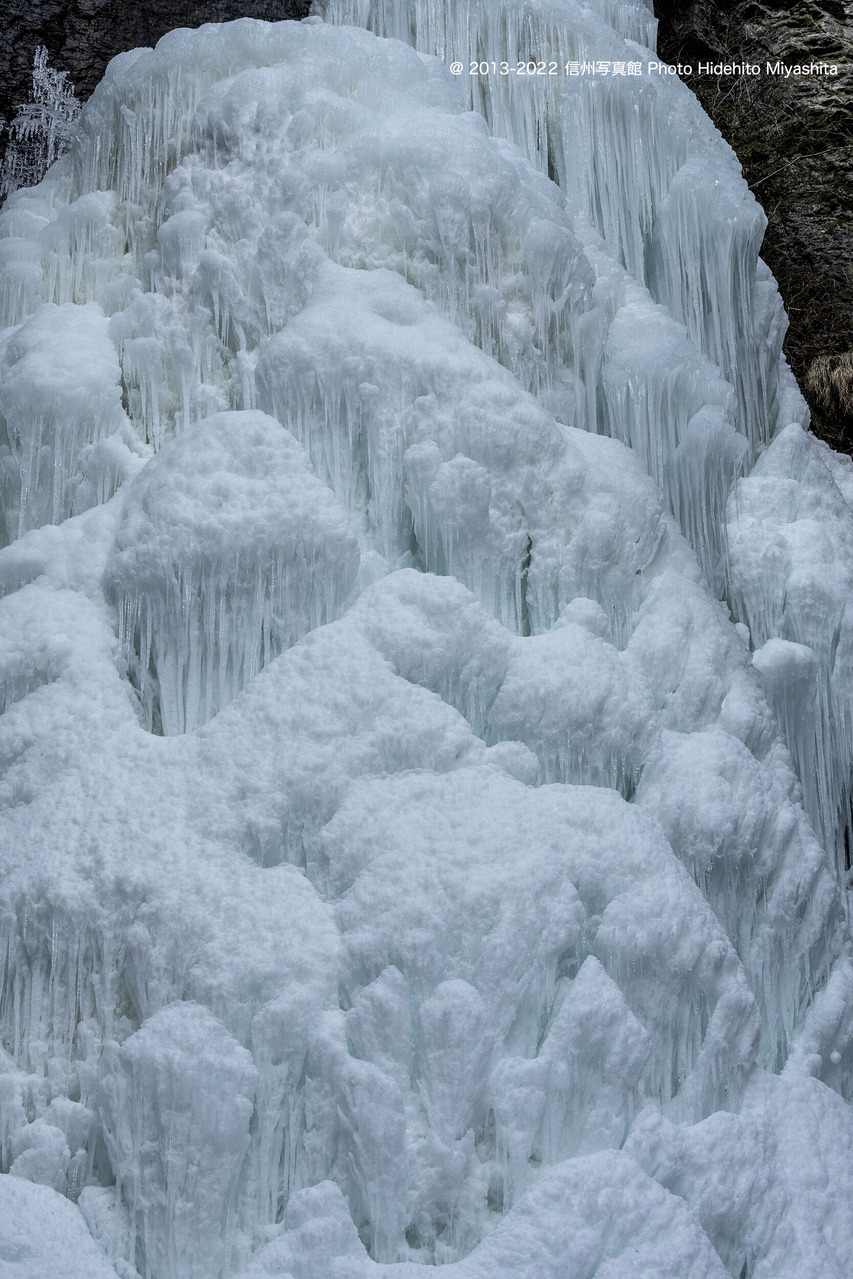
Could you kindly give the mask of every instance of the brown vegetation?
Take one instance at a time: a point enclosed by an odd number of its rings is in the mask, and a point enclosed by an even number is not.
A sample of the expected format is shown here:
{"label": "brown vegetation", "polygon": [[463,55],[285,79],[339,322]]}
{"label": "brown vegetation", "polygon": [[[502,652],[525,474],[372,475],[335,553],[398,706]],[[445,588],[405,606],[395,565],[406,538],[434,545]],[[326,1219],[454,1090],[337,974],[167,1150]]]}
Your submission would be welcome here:
{"label": "brown vegetation", "polygon": [[822,355],[812,361],[805,379],[805,391],[818,404],[823,417],[837,423],[840,429],[853,439],[853,349],[836,355]]}

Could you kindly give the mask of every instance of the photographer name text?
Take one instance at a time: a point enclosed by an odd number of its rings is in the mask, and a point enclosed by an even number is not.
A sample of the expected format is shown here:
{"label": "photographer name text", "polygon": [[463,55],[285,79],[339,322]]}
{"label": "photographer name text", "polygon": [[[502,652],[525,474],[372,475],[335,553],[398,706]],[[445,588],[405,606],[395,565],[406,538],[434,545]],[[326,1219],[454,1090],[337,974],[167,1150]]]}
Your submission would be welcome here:
{"label": "photographer name text", "polygon": [[[749,62],[697,62],[695,72],[700,76],[734,77],[739,76],[757,77],[763,75],[782,78],[814,76],[837,76],[839,69],[835,63],[817,62],[789,65],[779,61],[773,62],[767,60],[764,64]],[[693,75],[694,69],[693,64],[670,64],[653,61],[646,64],[649,74],[662,74]]]}

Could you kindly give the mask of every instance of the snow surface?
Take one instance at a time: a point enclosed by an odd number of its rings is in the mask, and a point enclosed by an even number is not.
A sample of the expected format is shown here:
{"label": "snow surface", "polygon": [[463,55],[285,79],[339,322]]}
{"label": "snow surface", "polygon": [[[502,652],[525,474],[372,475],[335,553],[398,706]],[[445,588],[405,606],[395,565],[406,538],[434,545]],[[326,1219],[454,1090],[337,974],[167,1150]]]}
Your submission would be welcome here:
{"label": "snow surface", "polygon": [[0,1218],[3,1224],[0,1239],[0,1263],[5,1279],[113,1279],[115,1272],[91,1237],[80,1214],[68,1200],[44,1184],[0,1174]]}
{"label": "snow surface", "polygon": [[849,1274],[853,970],[843,882],[853,746],[849,620],[853,472],[803,430],[807,412],[780,353],[785,316],[758,249],[764,221],[728,149],[678,81],[450,76],[449,58],[647,58],[655,21],[644,5],[553,0],[330,4],[322,22],[205,26],[116,59],[85,110],[73,152],[0,212],[0,706],[0,954],[0,1258],[12,1277],[114,1273],[120,1279],[345,1279],[443,1264],[453,1277],[795,1279]]}

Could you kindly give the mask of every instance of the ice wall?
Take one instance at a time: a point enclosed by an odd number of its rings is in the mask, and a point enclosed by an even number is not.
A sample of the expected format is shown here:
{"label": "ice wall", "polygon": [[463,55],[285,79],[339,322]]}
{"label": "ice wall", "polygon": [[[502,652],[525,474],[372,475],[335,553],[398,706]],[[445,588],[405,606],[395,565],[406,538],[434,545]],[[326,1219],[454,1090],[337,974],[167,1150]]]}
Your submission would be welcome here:
{"label": "ice wall", "polygon": [[[414,1274],[414,1265],[445,1264],[451,1276],[724,1275],[801,1279],[806,1257],[842,1274],[853,1242],[844,1221],[853,1030],[853,965],[830,817],[847,798],[845,623],[830,568],[846,546],[848,474],[788,422],[798,403],[778,359],[782,325],[774,286],[756,258],[762,221],[727,150],[680,86],[462,77],[471,102],[435,56],[525,56],[534,45],[568,58],[638,56],[654,27],[646,8],[480,4],[328,10],[333,23],[212,25],[117,59],[86,109],[73,154],[0,213],[2,479],[8,543],[0,552],[0,1099],[0,1192],[29,1214],[52,1202],[58,1228],[28,1254],[0,1221],[0,1247],[46,1273],[82,1218],[118,1279]],[[727,542],[726,502],[740,480]]]}

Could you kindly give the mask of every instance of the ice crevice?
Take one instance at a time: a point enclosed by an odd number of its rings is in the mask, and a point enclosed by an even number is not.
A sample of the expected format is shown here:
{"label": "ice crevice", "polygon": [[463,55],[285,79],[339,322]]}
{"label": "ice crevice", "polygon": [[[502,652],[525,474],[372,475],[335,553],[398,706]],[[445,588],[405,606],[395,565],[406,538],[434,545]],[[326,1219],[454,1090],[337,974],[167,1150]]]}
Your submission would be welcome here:
{"label": "ice crevice", "polygon": [[853,488],[849,467],[805,432],[802,402],[780,355],[785,316],[758,250],[764,221],[725,145],[684,88],[664,78],[450,77],[443,60],[647,60],[655,21],[643,4],[330,1],[322,21],[210,25],[116,59],[85,110],[73,152],[0,212],[0,1201],[0,1244],[27,1278],[79,1274],[135,1279],[401,1277],[441,1264],[453,1279],[648,1274],[771,1279],[842,1273],[849,1257],[853,960],[845,907],[851,764],[848,586]]}

